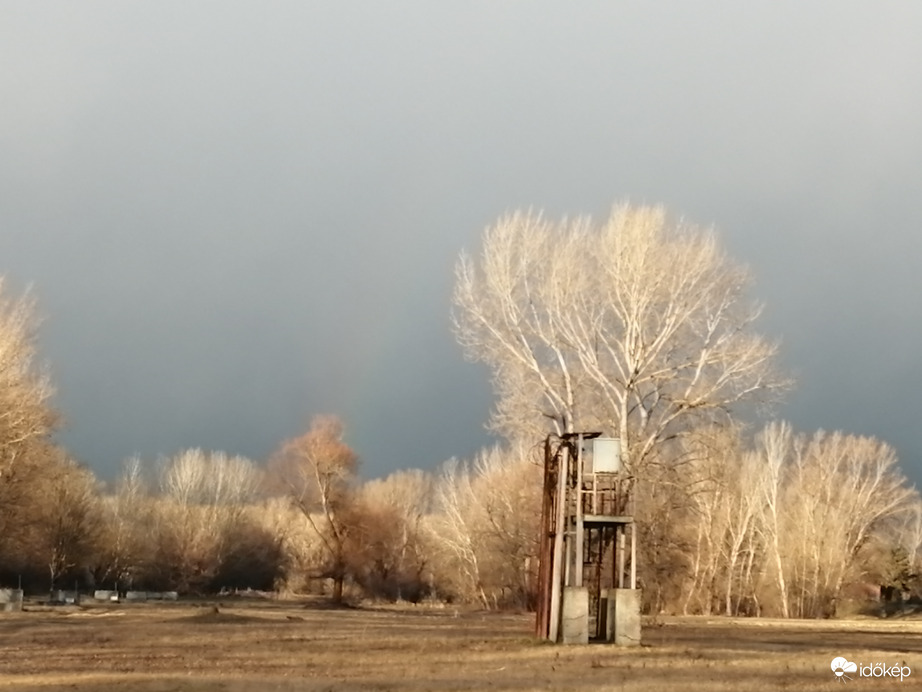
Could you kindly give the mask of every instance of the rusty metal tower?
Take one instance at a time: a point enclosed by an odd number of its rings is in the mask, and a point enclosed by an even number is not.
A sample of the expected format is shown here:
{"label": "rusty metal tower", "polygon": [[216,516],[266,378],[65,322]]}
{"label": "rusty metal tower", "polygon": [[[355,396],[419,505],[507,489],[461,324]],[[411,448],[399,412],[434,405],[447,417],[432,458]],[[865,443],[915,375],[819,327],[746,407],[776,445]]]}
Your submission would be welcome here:
{"label": "rusty metal tower", "polygon": [[545,456],[536,635],[554,642],[569,643],[587,643],[591,640],[612,642],[623,645],[640,644],[640,592],[636,586],[636,533],[633,514],[633,479],[622,469],[620,440],[601,437],[601,433],[568,433],[561,436],[548,436],[545,442]]}

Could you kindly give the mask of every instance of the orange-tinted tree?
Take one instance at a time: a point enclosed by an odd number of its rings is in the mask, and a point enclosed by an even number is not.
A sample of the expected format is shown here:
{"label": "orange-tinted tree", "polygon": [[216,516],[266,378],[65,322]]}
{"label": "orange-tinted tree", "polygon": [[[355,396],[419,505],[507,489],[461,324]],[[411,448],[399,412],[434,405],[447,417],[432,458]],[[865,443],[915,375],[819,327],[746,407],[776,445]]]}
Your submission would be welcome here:
{"label": "orange-tinted tree", "polygon": [[322,559],[318,575],[333,580],[333,600],[338,603],[342,601],[344,583],[349,573],[349,545],[357,526],[354,490],[358,459],[357,455],[343,440],[344,426],[336,416],[315,416],[307,433],[285,442],[270,462],[270,471],[275,480],[285,491],[295,506],[304,514],[322,546]]}

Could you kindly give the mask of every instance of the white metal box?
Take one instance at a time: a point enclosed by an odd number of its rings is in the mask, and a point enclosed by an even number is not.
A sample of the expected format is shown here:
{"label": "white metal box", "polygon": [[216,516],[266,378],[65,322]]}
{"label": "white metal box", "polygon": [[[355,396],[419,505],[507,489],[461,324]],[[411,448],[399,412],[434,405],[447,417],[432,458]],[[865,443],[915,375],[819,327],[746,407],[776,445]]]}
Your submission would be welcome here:
{"label": "white metal box", "polygon": [[606,438],[601,437],[591,440],[592,448],[591,469],[588,470],[593,473],[617,473],[621,471],[621,440],[614,438]]}

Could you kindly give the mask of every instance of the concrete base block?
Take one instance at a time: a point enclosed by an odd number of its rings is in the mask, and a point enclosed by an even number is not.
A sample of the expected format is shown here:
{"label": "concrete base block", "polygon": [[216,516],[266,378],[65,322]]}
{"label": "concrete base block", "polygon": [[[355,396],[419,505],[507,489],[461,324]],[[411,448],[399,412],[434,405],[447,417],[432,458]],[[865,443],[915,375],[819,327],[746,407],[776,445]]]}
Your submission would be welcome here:
{"label": "concrete base block", "polygon": [[7,612],[18,612],[22,610],[23,592],[21,589],[0,589],[0,611]]}
{"label": "concrete base block", "polygon": [[589,638],[589,598],[588,589],[584,587],[564,587],[563,592],[561,619],[561,643],[568,644],[588,644]]}
{"label": "concrete base block", "polygon": [[52,591],[50,595],[50,602],[54,604],[80,604],[80,596],[79,592],[66,590],[57,589]]}
{"label": "concrete base block", "polygon": [[641,589],[610,589],[609,593],[606,634],[608,640],[619,646],[638,646],[641,642]]}

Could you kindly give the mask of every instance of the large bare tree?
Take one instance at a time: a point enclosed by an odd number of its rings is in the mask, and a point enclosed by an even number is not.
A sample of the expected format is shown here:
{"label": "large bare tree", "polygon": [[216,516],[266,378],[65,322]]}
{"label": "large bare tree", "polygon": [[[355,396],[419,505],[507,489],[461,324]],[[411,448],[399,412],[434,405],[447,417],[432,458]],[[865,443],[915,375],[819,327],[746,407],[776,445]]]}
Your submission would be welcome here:
{"label": "large bare tree", "polygon": [[36,513],[31,505],[37,496],[35,490],[42,475],[41,469],[46,463],[50,446],[48,439],[55,417],[50,405],[52,390],[49,378],[36,364],[36,325],[34,299],[28,294],[19,298],[10,296],[0,276],[0,564],[9,565],[24,558],[23,542],[31,542],[29,527],[25,517]]}
{"label": "large bare tree", "polygon": [[713,233],[686,222],[670,220],[662,208],[623,206],[601,225],[584,218],[553,222],[539,214],[520,212],[504,217],[485,231],[479,260],[463,254],[457,267],[454,316],[458,337],[470,357],[487,363],[493,371],[498,400],[492,425],[512,437],[532,437],[548,431],[550,419],[557,432],[598,427],[622,439],[626,464],[637,473],[655,458],[665,442],[698,423],[725,419],[737,406],[772,400],[790,384],[774,368],[777,347],[752,329],[761,309],[746,298],[750,275],[723,252]]}
{"label": "large bare tree", "polygon": [[0,276],[0,484],[29,447],[30,443],[48,434],[54,421],[54,415],[50,407],[50,400],[53,392],[48,375],[37,368],[35,363],[36,347],[35,331],[36,325],[34,301],[30,295],[18,298],[9,298]]}

